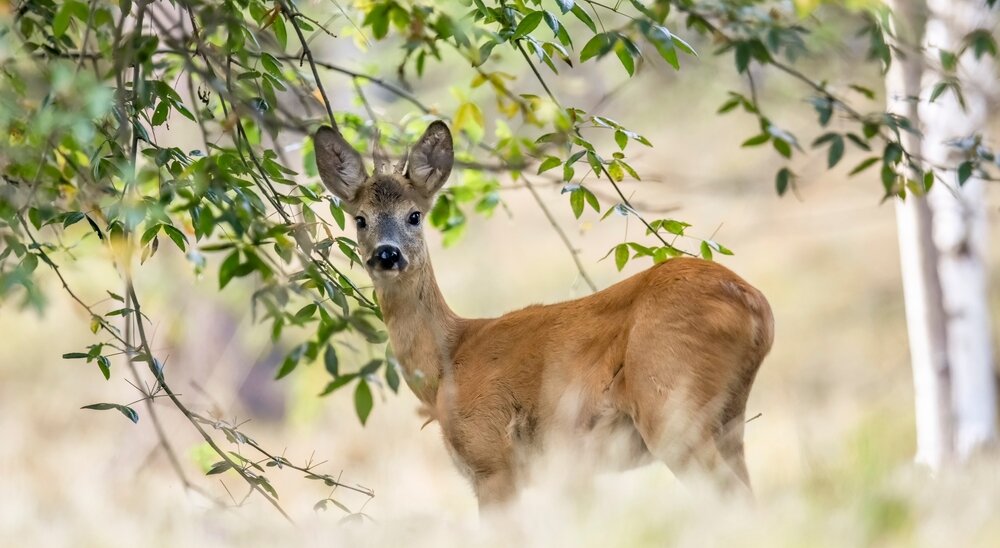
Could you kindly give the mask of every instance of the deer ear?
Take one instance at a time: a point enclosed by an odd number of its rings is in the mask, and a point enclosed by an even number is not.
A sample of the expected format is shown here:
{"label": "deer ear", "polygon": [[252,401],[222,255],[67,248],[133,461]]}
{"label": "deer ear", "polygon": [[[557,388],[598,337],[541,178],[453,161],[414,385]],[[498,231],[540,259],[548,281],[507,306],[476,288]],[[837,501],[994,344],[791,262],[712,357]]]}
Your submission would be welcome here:
{"label": "deer ear", "polygon": [[368,177],[360,154],[344,139],[339,130],[328,126],[322,126],[316,132],[313,137],[317,167],[322,181],[329,190],[349,206],[357,196],[357,192]]}
{"label": "deer ear", "polygon": [[444,184],[450,174],[454,161],[453,141],[450,131],[444,122],[439,120],[431,123],[423,135],[412,149],[409,155],[408,166],[406,176],[413,185],[428,198],[432,197]]}

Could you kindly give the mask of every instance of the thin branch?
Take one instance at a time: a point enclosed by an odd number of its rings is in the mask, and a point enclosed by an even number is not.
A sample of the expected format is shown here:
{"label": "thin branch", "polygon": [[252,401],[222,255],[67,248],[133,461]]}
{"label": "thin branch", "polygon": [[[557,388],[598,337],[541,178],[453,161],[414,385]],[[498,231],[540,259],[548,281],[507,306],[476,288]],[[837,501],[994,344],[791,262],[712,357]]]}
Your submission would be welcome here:
{"label": "thin branch", "polygon": [[[622,203],[630,213],[641,221],[650,233],[654,236],[664,245],[679,253],[690,256],[697,256],[694,254],[677,248],[665,240],[658,230],[654,229],[650,223],[639,213],[622,191],[617,183],[607,170],[603,163],[599,164],[600,174],[607,178],[618,195]],[[561,109],[562,105],[556,96],[553,94],[530,57],[519,42],[515,42],[517,48],[552,101]],[[575,128],[575,134],[582,139],[579,129]]]}
{"label": "thin branch", "polygon": [[195,413],[191,413],[196,419],[217,429],[227,428],[238,433],[244,438],[240,441],[251,447],[264,456],[266,460],[301,472],[306,474],[310,477],[321,478],[332,483],[333,486],[340,487],[368,496],[369,498],[374,497],[374,491],[366,487],[348,485],[325,474],[317,474],[314,469],[324,463],[312,464],[311,462],[304,466],[296,465],[284,457],[276,456],[259,445],[256,441],[237,430],[237,428]]}
{"label": "thin branch", "polygon": [[597,287],[586,271],[579,257],[579,250],[575,248],[565,232],[559,224],[532,183],[522,173],[520,177],[527,189],[529,190],[537,204],[542,211],[549,223],[556,232],[569,252],[578,271],[581,277],[593,292],[597,292]]}
{"label": "thin branch", "polygon": [[332,106],[324,88],[315,63],[312,52],[295,16],[299,13],[297,8],[293,8],[287,0],[280,0],[283,12],[288,16],[286,18],[292,26],[301,43],[303,55],[308,61],[315,80],[316,85],[321,95],[332,127],[336,128],[337,124],[334,117]]}
{"label": "thin branch", "polygon": [[260,486],[260,481],[256,478],[251,476],[231,459],[229,455],[217,445],[213,438],[206,432],[194,415],[179,399],[166,382],[162,371],[158,366],[158,361],[154,358],[149,341],[146,334],[141,314],[141,306],[138,299],[131,278],[126,280],[128,296],[136,317],[136,324],[140,339],[141,347],[150,369],[159,384],[172,402],[196,429],[206,443],[246,481],[249,486],[264,498],[290,523],[294,524],[294,520],[290,517],[276,500]]}
{"label": "thin branch", "polygon": [[[185,473],[182,465],[166,434],[153,401],[156,396],[156,390],[149,392],[140,388],[141,378],[137,367],[135,363],[132,340],[132,323],[131,314],[125,316],[125,338],[128,343],[125,354],[127,364],[135,382],[134,387],[146,396],[141,400],[145,402],[147,412],[158,440],[158,444],[163,450],[170,465],[185,489],[193,491],[210,500],[218,506],[222,506],[222,502],[217,499],[199,486],[191,482]],[[137,321],[141,321],[141,317],[137,317]]]}

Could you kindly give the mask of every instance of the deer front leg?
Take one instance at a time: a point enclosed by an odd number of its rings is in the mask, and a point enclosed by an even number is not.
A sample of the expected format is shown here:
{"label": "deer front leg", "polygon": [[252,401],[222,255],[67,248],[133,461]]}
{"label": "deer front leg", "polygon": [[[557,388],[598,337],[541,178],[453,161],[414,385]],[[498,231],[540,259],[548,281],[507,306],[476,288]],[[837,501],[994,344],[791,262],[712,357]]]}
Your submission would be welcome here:
{"label": "deer front leg", "polygon": [[502,507],[513,499],[517,491],[514,475],[508,467],[503,469],[489,472],[481,472],[476,474],[473,479],[475,493],[479,504],[480,513]]}

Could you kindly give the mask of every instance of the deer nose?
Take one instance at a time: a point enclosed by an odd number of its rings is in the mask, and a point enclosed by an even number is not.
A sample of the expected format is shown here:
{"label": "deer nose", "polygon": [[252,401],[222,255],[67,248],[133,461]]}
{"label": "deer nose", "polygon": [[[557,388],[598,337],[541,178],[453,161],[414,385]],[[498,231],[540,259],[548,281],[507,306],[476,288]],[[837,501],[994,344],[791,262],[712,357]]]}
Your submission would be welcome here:
{"label": "deer nose", "polygon": [[397,269],[402,270],[404,263],[401,252],[397,247],[389,245],[381,245],[376,248],[371,259],[369,261],[370,266],[375,266],[383,270],[388,270]]}

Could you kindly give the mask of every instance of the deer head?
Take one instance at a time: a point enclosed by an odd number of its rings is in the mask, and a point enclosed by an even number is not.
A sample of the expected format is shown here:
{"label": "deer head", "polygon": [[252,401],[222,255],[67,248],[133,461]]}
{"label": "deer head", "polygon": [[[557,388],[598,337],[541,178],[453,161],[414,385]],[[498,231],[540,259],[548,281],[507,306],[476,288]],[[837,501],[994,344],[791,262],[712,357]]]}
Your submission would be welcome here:
{"label": "deer head", "polygon": [[314,135],[316,162],[321,179],[330,191],[341,200],[344,209],[354,216],[360,255],[375,284],[421,269],[429,260],[423,234],[423,219],[433,204],[434,196],[447,180],[454,162],[453,141],[450,131],[442,121],[434,121],[407,154],[390,170],[390,163],[380,147],[376,134],[374,146],[374,171],[370,176],[366,170],[361,155],[347,143],[338,129],[323,125]]}

